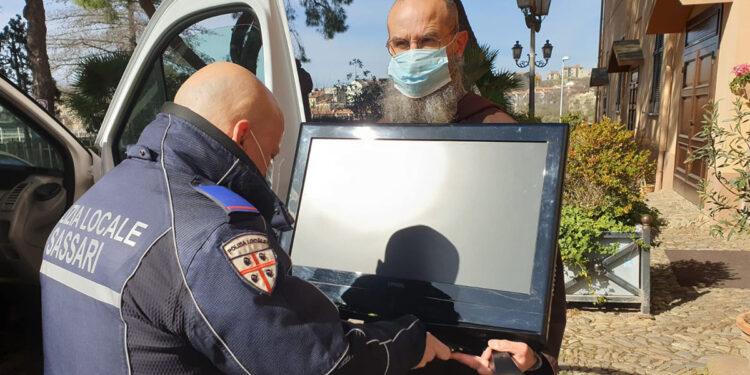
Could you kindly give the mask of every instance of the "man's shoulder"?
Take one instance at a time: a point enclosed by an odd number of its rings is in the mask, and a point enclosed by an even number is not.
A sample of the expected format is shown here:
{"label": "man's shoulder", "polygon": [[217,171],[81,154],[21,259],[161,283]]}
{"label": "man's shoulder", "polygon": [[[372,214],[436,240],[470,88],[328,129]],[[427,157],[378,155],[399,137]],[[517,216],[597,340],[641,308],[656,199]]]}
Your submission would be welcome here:
{"label": "man's shoulder", "polygon": [[503,111],[498,105],[483,97],[472,92],[468,92],[459,102],[457,108],[456,122],[461,123],[516,123],[515,119]]}

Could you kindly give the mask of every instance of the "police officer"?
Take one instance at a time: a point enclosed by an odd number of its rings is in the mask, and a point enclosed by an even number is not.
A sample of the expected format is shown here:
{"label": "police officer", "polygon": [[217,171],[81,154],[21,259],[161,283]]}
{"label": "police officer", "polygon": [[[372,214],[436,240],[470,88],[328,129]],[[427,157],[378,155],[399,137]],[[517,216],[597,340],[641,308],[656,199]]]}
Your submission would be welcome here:
{"label": "police officer", "polygon": [[205,373],[262,374],[401,374],[437,358],[448,359],[451,351],[427,332],[416,318],[408,316],[397,320],[360,325],[341,321],[334,305],[315,287],[290,275],[291,261],[278,245],[272,228],[283,229],[291,225],[282,205],[263,180],[271,159],[276,155],[284,124],[281,111],[270,93],[248,70],[230,63],[214,63],[202,69],[188,79],[152,123],[145,128],[137,144],[127,149],[127,158],[103,178],[71,207],[54,229],[46,244],[41,272],[43,312],[44,365],[46,374],[117,374],[140,373],[179,374]]}

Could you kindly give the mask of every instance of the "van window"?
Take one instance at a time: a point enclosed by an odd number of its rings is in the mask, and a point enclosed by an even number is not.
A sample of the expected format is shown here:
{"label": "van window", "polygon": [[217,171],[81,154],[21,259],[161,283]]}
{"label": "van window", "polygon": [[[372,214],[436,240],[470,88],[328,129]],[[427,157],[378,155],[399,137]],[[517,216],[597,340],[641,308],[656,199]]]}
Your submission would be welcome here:
{"label": "van window", "polygon": [[164,102],[171,101],[182,83],[197,70],[210,63],[224,61],[236,63],[243,66],[255,74],[263,82],[264,77],[262,36],[258,19],[254,12],[249,10],[227,13],[201,20],[185,28],[168,42],[167,46],[153,63],[135,96],[135,102],[131,105],[127,119],[116,142],[119,150],[115,155],[121,157],[116,162],[121,161],[127,146],[136,143],[142,131],[155,117]]}
{"label": "van window", "polygon": [[38,168],[61,172],[63,171],[63,161],[61,156],[57,150],[47,141],[36,132],[24,121],[14,114],[0,102],[0,167],[4,166],[19,167]]}

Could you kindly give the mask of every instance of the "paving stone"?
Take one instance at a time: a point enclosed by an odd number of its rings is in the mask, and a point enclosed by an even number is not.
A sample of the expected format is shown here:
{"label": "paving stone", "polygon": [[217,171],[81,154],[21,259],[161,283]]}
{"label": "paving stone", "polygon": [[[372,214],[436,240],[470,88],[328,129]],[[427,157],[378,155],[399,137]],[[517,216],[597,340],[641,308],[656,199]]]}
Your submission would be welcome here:
{"label": "paving stone", "polygon": [[657,208],[669,223],[656,238],[661,243],[651,250],[653,320],[641,318],[639,310],[607,305],[599,307],[583,304],[570,304],[567,324],[560,361],[562,375],[604,374],[649,375],[676,374],[707,375],[711,359],[729,355],[739,358],[749,355],[748,345],[742,340],[734,319],[739,313],[750,310],[750,289],[740,289],[693,287],[681,287],[672,273],[664,250],[727,250],[748,251],[750,247],[750,236],[742,236],[730,241],[710,237],[709,230],[712,221],[689,202],[672,191],[652,193],[647,198],[650,204]]}

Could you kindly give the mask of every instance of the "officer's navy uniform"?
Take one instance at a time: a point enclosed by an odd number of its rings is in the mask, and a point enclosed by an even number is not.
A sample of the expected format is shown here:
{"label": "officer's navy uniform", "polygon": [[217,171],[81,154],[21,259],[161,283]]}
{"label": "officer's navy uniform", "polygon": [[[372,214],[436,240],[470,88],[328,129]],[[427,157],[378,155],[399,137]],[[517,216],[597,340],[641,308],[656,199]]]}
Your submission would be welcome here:
{"label": "officer's navy uniform", "polygon": [[290,275],[291,260],[279,247],[272,227],[280,230],[290,225],[287,213],[246,154],[229,138],[193,111],[169,102],[143,133],[138,143],[127,150],[127,158],[103,178],[68,210],[51,234],[45,247],[41,272],[43,315],[44,365],[46,374],[119,374],[138,373],[183,374],[203,373],[264,374],[403,374],[420,361],[425,347],[425,328],[412,316],[393,321],[359,325],[341,321],[334,305],[315,287]]}

